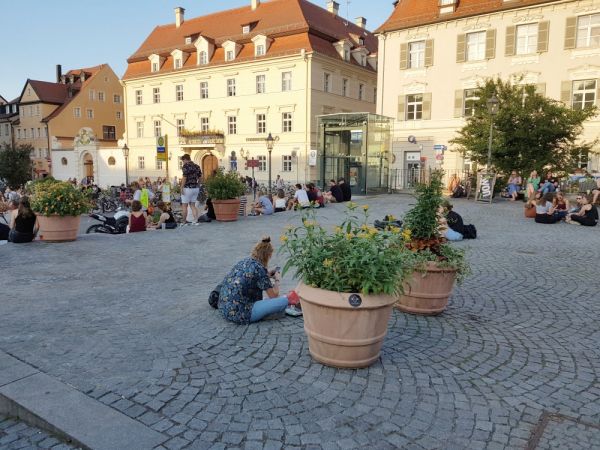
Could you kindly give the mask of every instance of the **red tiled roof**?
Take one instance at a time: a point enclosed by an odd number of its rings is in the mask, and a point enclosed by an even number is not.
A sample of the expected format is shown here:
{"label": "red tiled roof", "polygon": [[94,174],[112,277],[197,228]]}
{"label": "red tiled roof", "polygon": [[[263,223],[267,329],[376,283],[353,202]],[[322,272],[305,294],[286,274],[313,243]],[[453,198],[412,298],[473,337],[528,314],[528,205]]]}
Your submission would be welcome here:
{"label": "red tiled roof", "polygon": [[[265,57],[297,53],[304,48],[307,52],[316,51],[335,57],[339,57],[332,44],[344,38],[350,39],[356,47],[358,38],[362,36],[370,53],[377,52],[377,39],[372,33],[306,0],[273,0],[261,2],[257,9],[253,11],[250,5],[186,20],[178,28],[173,24],[156,27],[132,56],[128,60],[129,65],[123,78],[127,79],[150,73],[150,63],[147,58],[152,54],[159,54],[167,59],[160,69],[161,73],[172,70],[172,59],[170,53],[177,48],[191,54],[184,67],[196,67],[196,50],[193,44],[185,44],[185,38],[189,36],[194,40],[200,35],[212,40],[218,45],[227,40],[232,40],[244,46],[236,59],[236,63],[246,58],[254,59],[254,47],[250,38],[262,34],[274,39]],[[222,47],[217,47],[209,65],[225,64]],[[250,33],[241,35],[242,25],[255,24]],[[317,36],[321,41],[318,49],[311,46]]]}
{"label": "red tiled roof", "polygon": [[27,83],[33,88],[39,99],[42,103],[61,104],[68,98],[68,91],[66,85],[58,83],[35,80],[28,80]]}
{"label": "red tiled roof", "polygon": [[459,0],[456,9],[453,13],[445,13],[440,15],[439,0],[400,0],[391,15],[384,24],[377,29],[374,33],[379,33],[405,29],[423,25],[490,13],[497,11],[513,9],[546,3],[558,2],[560,0],[514,0],[509,2],[502,0]]}

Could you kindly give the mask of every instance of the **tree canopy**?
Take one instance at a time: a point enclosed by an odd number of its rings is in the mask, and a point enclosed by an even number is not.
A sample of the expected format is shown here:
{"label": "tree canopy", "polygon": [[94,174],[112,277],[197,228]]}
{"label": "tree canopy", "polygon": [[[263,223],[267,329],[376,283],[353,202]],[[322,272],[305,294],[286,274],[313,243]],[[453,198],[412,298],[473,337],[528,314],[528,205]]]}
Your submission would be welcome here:
{"label": "tree canopy", "polygon": [[539,94],[534,85],[515,84],[499,79],[490,79],[476,90],[477,101],[475,105],[475,114],[467,119],[467,123],[449,143],[455,144],[462,153],[481,166],[487,163],[491,115],[487,107],[487,100],[495,94],[499,102],[498,114],[493,117],[492,167],[498,172],[505,173],[515,170],[526,176],[534,169],[540,173],[547,168],[560,173],[567,173],[576,168],[581,155],[587,155],[596,142],[580,142],[579,138],[583,128],[583,123],[597,114],[597,108],[571,109],[562,103]]}
{"label": "tree canopy", "polygon": [[31,145],[21,145],[14,147],[6,143],[0,151],[0,179],[4,179],[11,188],[17,188],[24,184],[31,179],[31,162],[30,155],[33,148]]}

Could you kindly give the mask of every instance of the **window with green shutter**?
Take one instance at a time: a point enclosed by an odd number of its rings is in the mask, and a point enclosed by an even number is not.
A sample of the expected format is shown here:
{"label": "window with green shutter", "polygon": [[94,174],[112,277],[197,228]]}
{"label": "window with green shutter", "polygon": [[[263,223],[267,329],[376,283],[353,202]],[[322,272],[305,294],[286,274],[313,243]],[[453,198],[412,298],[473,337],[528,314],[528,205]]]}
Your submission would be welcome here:
{"label": "window with green shutter", "polygon": [[545,21],[538,24],[538,33],[537,52],[547,52],[549,43],[549,27],[550,21]]}
{"label": "window with green shutter", "polygon": [[560,99],[565,105],[570,107],[571,105],[571,96],[572,82],[570,81],[565,81],[561,82],[561,94]]}
{"label": "window with green shutter", "polygon": [[486,41],[485,58],[489,60],[489,59],[493,59],[495,58],[496,36],[496,30],[494,29],[490,29],[492,30],[487,30],[486,35]]}
{"label": "window with green shutter", "polygon": [[432,94],[430,93],[424,93],[422,96],[422,117],[420,117],[424,120],[430,120],[431,118],[432,98]]}
{"label": "window with green shutter", "polygon": [[433,66],[434,54],[434,44],[432,39],[430,39],[425,41],[425,55],[424,66],[427,67]]}
{"label": "window with green shutter", "polygon": [[464,34],[459,34],[457,37],[457,45],[456,62],[458,63],[462,63],[466,61],[466,35]]}
{"label": "window with green shutter", "polygon": [[514,56],[515,52],[516,34],[516,26],[510,26],[506,28],[505,49],[505,56]]}
{"label": "window with green shutter", "polygon": [[400,53],[400,70],[404,70],[408,68],[408,45],[407,43],[403,43],[401,44]]}
{"label": "window with green shutter", "polygon": [[577,17],[568,17],[566,20],[565,36],[564,47],[566,49],[573,49],[576,47],[577,27]]}

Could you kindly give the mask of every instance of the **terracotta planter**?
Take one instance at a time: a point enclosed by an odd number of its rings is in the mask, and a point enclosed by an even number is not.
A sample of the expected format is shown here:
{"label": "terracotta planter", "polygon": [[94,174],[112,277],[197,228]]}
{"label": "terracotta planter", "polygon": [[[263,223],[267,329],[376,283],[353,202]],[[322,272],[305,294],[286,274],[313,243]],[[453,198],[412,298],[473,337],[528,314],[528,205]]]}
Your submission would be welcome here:
{"label": "terracotta planter", "polygon": [[80,223],[80,216],[56,216],[58,215],[46,216],[38,215],[39,229],[38,235],[40,240],[51,242],[64,242],[76,240],[79,231]]}
{"label": "terracotta planter", "polygon": [[536,216],[536,209],[535,207],[527,208],[528,207],[524,208],[524,216],[527,218],[535,218]]}
{"label": "terracotta planter", "polygon": [[437,315],[444,311],[446,307],[453,288],[456,277],[456,271],[448,268],[441,269],[434,263],[429,262],[427,266],[426,273],[415,271],[404,287],[404,294],[400,296],[395,305],[401,311],[415,314],[426,315]]}
{"label": "terracotta planter", "polygon": [[240,199],[231,199],[229,200],[214,200],[212,201],[217,221],[229,222],[230,221],[237,221],[238,217],[238,212],[240,204]]}
{"label": "terracotta planter", "polygon": [[341,293],[309,287],[301,282],[296,289],[301,301],[304,320],[304,328],[308,338],[309,350],[315,360],[325,365],[344,368],[357,368],[366,367],[374,363],[379,357],[383,341],[387,333],[388,323],[395,299],[391,296]]}

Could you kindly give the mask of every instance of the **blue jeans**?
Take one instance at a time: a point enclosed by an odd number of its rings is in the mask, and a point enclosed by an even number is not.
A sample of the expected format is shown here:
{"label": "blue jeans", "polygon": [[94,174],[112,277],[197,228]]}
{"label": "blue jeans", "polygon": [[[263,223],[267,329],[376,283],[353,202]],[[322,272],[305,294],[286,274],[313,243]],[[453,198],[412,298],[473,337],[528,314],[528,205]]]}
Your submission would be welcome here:
{"label": "blue jeans", "polygon": [[450,228],[449,227],[445,233],[445,237],[450,241],[458,241],[463,240],[463,236],[462,234],[455,231]]}
{"label": "blue jeans", "polygon": [[514,184],[508,184],[508,193],[512,195],[514,193],[518,193],[520,190],[520,185]]}
{"label": "blue jeans", "polygon": [[253,304],[250,321],[251,323],[257,322],[269,315],[279,312],[283,312],[288,305],[288,300],[286,296],[279,297],[263,300],[258,301]]}
{"label": "blue jeans", "polygon": [[544,183],[544,184],[541,188],[542,193],[545,194],[550,192],[554,192],[556,189],[553,183],[547,182],[548,183]]}

